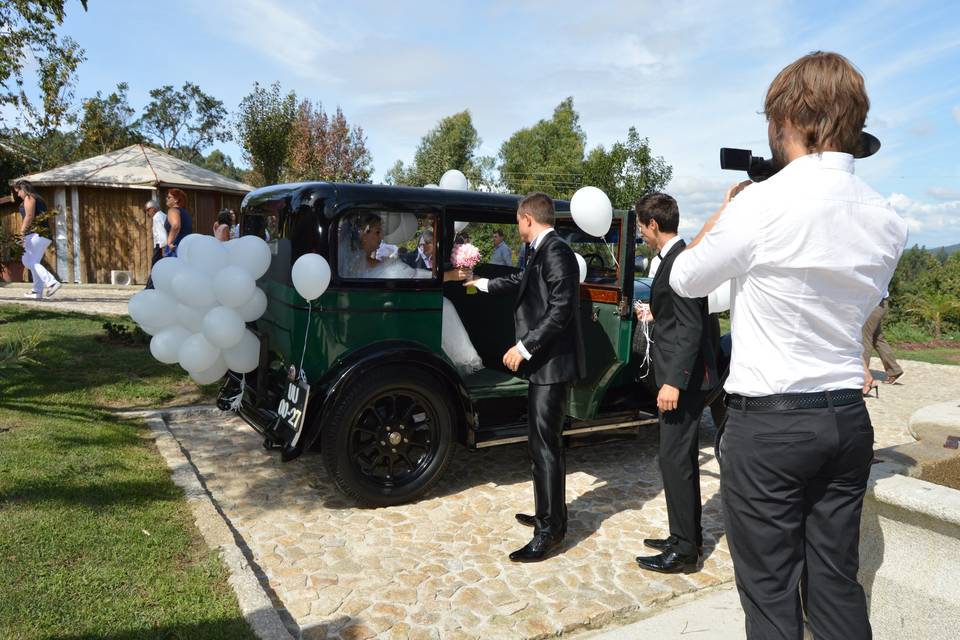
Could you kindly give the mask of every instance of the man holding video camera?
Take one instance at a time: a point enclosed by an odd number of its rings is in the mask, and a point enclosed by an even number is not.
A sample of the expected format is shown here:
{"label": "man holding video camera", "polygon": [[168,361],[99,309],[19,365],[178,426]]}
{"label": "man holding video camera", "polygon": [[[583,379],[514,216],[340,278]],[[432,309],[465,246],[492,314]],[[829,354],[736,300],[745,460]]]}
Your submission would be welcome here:
{"label": "man holding video camera", "polygon": [[854,175],[854,161],[869,106],[862,76],[847,59],[835,53],[814,52],[782,69],[767,91],[764,110],[777,174],[758,184],[742,183],[729,189],[723,205],[674,264],[669,283],[678,294],[689,297],[705,296],[721,282],[732,279],[732,358],[726,383],[728,416],[718,435],[724,519],[749,638],[803,638],[802,606],[817,640],[871,638],[863,588],[857,583],[860,515],[873,453],[873,429],[863,401],[862,326],[889,283],[906,242],[907,226],[879,194]]}

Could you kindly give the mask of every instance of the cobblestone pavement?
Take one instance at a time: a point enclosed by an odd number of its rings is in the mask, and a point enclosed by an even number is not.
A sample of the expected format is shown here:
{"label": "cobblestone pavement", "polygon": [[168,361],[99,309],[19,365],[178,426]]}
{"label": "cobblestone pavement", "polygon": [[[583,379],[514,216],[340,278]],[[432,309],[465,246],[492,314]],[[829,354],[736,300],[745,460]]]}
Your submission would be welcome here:
{"label": "cobblestone pavement", "polygon": [[563,553],[539,564],[510,564],[506,555],[529,540],[530,530],[516,523],[512,514],[532,510],[532,490],[524,444],[475,451],[459,450],[438,487],[426,498],[414,504],[382,509],[356,509],[333,488],[318,455],[312,454],[282,465],[277,454],[262,450],[257,434],[236,418],[196,419],[170,423],[171,430],[189,456],[216,502],[243,540],[292,626],[301,630],[304,638],[536,638],[641,616],[677,595],[732,580],[732,565],[723,537],[716,462],[712,454],[712,424],[702,430],[701,452],[706,560],[702,573],[671,576],[641,572],[632,558],[645,553],[641,539],[666,535],[666,509],[656,459],[656,429],[648,429],[635,439],[568,449],[567,499],[570,523]]}
{"label": "cobblestone pavement", "polygon": [[97,314],[126,316],[129,298],[143,287],[139,285],[122,287],[106,285],[81,285],[65,283],[54,296],[40,301],[26,298],[23,295],[31,290],[31,284],[7,284],[0,287],[0,303],[14,303],[26,305],[39,309]]}

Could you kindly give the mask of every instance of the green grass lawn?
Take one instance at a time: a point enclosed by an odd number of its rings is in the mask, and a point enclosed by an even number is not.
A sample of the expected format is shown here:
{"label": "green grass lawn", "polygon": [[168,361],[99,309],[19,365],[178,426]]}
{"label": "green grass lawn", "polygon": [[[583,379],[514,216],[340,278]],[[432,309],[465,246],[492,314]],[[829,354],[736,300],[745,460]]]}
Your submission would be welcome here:
{"label": "green grass lawn", "polygon": [[0,471],[0,639],[43,638],[254,638],[239,612],[225,569],[199,536],[189,509],[140,421],[116,418],[110,408],[147,408],[196,400],[210,394],[210,388],[198,388],[176,367],[157,363],[144,345],[133,347],[102,342],[104,318],[51,312],[24,306],[0,305],[0,338],[39,332],[42,338],[33,357],[39,362],[20,369],[0,369],[0,430]]}

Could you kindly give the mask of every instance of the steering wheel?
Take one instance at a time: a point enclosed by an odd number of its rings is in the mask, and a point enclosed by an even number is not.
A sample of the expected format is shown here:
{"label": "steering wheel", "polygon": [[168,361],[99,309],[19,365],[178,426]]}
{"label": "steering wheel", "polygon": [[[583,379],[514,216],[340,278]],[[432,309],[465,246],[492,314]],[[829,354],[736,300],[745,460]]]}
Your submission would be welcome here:
{"label": "steering wheel", "polygon": [[594,259],[597,261],[597,265],[600,269],[605,267],[603,256],[599,253],[594,252],[594,253],[581,254],[584,258],[586,262],[588,267],[589,267]]}

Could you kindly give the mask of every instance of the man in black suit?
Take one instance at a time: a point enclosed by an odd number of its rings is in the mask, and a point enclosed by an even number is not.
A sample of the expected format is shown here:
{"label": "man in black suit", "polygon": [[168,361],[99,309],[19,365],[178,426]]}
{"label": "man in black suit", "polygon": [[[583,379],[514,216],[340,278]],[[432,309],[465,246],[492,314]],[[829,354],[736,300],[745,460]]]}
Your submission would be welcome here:
{"label": "man in black suit", "polygon": [[661,261],[652,285],[650,311],[654,322],[651,341],[654,376],[659,389],[657,401],[660,421],[659,459],[667,505],[670,534],[667,539],[646,539],[644,545],[661,551],[660,555],[635,558],[642,568],[667,573],[698,571],[701,564],[702,533],[699,469],[698,427],[708,391],[718,384],[718,379],[706,298],[683,298],[671,289],[669,282],[674,261],[686,245],[678,236],[679,212],[676,201],[669,195],[656,193],[641,198],[636,205],[639,229],[647,243],[656,251]]}
{"label": "man in black suit", "polygon": [[565,466],[562,433],[567,410],[567,397],[570,384],[584,375],[585,361],[579,314],[579,268],[573,251],[553,229],[555,214],[553,199],[543,193],[532,193],[519,203],[517,221],[522,240],[530,245],[528,264],[524,272],[501,278],[475,280],[465,283],[492,294],[514,294],[516,298],[514,315],[517,343],[506,352],[502,361],[508,369],[529,379],[528,404],[528,450],[531,458],[534,481],[535,515],[517,514],[515,518],[523,524],[534,527],[534,536],[528,544],[509,555],[514,562],[539,561],[558,550],[568,527],[565,499]]}
{"label": "man in black suit", "polygon": [[425,229],[420,235],[416,252],[409,252],[402,256],[401,260],[408,265],[416,269],[432,270],[435,252],[434,233],[432,229]]}

